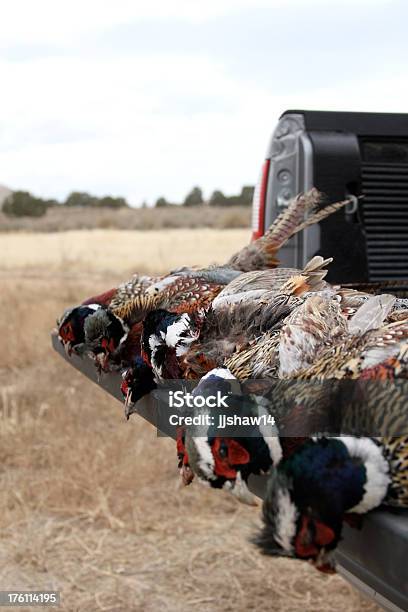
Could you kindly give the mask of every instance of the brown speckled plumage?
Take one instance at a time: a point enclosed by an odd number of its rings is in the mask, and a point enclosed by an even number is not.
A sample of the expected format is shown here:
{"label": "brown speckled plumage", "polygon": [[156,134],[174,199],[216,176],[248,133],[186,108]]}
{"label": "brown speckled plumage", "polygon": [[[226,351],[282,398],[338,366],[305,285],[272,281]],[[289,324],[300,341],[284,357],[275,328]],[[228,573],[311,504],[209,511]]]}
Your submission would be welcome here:
{"label": "brown speckled plumage", "polygon": [[383,450],[384,455],[390,465],[391,483],[389,487],[388,493],[384,503],[391,506],[408,508],[408,435],[396,437],[385,437],[378,440]]}
{"label": "brown speckled plumage", "polygon": [[[241,270],[245,272],[275,267],[279,264],[278,251],[287,241],[292,236],[309,226],[317,223],[345,206],[349,202],[346,201],[330,204],[321,209],[317,210],[323,196],[315,188],[306,193],[299,195],[293,199],[283,213],[279,215],[264,235],[231,257],[228,263],[232,268]],[[306,220],[305,219],[306,213],[310,213]]]}
{"label": "brown speckled plumage", "polygon": [[364,370],[387,360],[399,354],[401,350],[405,351],[405,347],[408,337],[408,319],[385,325],[378,329],[371,330],[361,336],[348,337],[336,345],[329,347],[311,367],[299,373],[298,378],[302,380],[321,380],[329,378],[359,378]]}

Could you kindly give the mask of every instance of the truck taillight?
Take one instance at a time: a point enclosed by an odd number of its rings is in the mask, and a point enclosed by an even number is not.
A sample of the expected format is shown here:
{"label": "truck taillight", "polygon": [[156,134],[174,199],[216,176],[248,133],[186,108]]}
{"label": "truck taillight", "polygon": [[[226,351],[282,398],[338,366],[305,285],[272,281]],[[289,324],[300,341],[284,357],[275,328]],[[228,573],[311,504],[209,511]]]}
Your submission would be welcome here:
{"label": "truck taillight", "polygon": [[252,236],[252,240],[255,240],[264,234],[265,212],[267,186],[270,164],[270,159],[266,159],[263,164],[260,176],[254,192],[252,207],[252,227],[253,231]]}

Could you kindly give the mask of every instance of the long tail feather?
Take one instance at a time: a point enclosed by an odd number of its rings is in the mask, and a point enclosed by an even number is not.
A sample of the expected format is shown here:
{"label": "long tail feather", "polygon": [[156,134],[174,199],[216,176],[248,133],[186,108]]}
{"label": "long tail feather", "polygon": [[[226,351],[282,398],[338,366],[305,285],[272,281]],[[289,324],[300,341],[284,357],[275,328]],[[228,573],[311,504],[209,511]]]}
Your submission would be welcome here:
{"label": "long tail feather", "polygon": [[[290,202],[286,210],[281,213],[262,237],[242,249],[231,258],[227,265],[244,272],[276,267],[279,263],[277,256],[279,249],[293,236],[304,229],[320,221],[339,210],[352,200],[348,200],[328,205],[322,209],[317,210],[323,195],[315,188],[305,194],[300,194]],[[304,215],[310,213],[306,221]]]}
{"label": "long tail feather", "polygon": [[302,223],[296,228],[292,235],[296,234],[304,229],[321,221],[342,208],[353,201],[351,199],[347,199],[342,201],[325,206],[324,208],[314,213],[310,216]]}
{"label": "long tail feather", "polygon": [[322,199],[322,195],[317,189],[313,189],[305,194],[301,194],[297,196],[291,201],[286,209],[279,215],[268,229],[260,241],[268,241],[269,244],[274,245],[276,249],[280,248],[288,239],[298,231],[298,228],[303,220],[307,211],[315,210]]}

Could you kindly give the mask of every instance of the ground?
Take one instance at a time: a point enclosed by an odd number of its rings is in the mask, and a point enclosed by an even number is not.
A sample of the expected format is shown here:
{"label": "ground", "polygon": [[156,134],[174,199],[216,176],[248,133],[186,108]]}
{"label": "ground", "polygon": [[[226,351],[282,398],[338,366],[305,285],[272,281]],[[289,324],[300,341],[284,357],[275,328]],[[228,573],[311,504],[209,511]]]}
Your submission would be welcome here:
{"label": "ground", "polygon": [[49,333],[63,309],[98,291],[114,286],[135,270],[160,271],[183,264],[222,261],[248,240],[248,230],[197,230],[148,233],[101,231],[51,234],[0,234],[0,339],[0,589],[61,589],[63,610],[172,612],[243,611],[378,611],[377,607],[364,599],[339,576],[324,576],[303,562],[262,557],[248,540],[259,524],[259,508],[244,507],[223,492],[209,490],[194,482],[191,487],[181,489],[177,472],[175,445],[171,440],[156,437],[155,429],[137,417],[125,422],[121,405],[80,375],[51,350]]}

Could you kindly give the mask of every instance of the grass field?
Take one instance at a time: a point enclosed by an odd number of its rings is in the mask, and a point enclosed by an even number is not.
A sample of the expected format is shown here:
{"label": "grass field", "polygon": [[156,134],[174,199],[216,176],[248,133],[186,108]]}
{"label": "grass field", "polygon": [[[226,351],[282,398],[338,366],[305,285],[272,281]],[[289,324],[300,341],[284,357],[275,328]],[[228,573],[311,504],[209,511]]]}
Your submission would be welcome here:
{"label": "grass field", "polygon": [[207,229],[194,230],[186,229],[167,229],[169,230],[137,231],[94,230],[88,231],[69,231],[58,233],[10,233],[0,234],[0,244],[2,248],[1,269],[11,271],[18,269],[23,271],[50,270],[60,273],[69,273],[75,277],[82,274],[91,272],[116,274],[121,281],[136,271],[154,273],[162,273],[181,265],[192,264],[206,265],[225,260],[242,245],[249,241],[251,232],[247,229],[230,229],[222,231]]}
{"label": "grass field", "polygon": [[0,286],[0,589],[52,588],[62,590],[62,610],[153,611],[189,612],[224,611],[377,611],[338,576],[324,576],[300,562],[262,557],[248,541],[259,522],[259,509],[243,506],[222,492],[208,490],[195,482],[185,490],[179,487],[174,442],[157,436],[153,428],[137,417],[125,422],[121,406],[65,364],[50,348],[49,332],[63,309],[126,278],[129,272],[139,269],[160,272],[169,267],[224,259],[247,241],[248,231],[151,232],[147,235],[128,232],[87,232],[50,235],[0,234]]}

